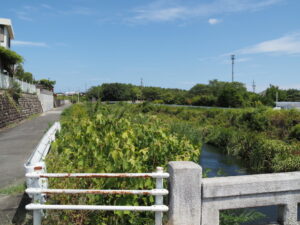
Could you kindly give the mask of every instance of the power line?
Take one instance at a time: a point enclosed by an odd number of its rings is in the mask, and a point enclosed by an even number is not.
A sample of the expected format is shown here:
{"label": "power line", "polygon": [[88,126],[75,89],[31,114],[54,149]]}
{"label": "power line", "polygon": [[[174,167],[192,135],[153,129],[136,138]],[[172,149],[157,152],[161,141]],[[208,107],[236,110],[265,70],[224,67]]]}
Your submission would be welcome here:
{"label": "power line", "polygon": [[144,85],[143,82],[143,78],[141,78],[141,87],[145,86]]}

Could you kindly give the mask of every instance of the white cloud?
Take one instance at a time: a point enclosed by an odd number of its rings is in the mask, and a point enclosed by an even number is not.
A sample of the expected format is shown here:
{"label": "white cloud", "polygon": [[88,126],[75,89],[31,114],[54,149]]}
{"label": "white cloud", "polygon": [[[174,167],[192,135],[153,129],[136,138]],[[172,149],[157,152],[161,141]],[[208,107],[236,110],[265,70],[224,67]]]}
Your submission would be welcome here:
{"label": "white cloud", "polygon": [[155,10],[151,10],[141,9],[136,11],[138,15],[134,18],[136,20],[143,21],[169,21],[177,19],[182,18],[185,13],[185,9],[180,7],[172,7],[174,8],[159,9]]}
{"label": "white cloud", "polygon": [[237,58],[236,62],[247,62],[251,60],[251,58]]}
{"label": "white cloud", "polygon": [[25,12],[21,11],[16,11],[18,12],[15,12],[17,17],[22,20],[26,21],[30,21],[30,22],[34,20]]}
{"label": "white cloud", "polygon": [[96,12],[94,10],[89,8],[83,7],[72,7],[74,8],[63,10],[57,11],[57,13],[64,15],[73,15],[88,16],[92,15]]}
{"label": "white cloud", "polygon": [[47,15],[58,16],[70,15],[89,16],[95,14],[95,13],[94,9],[89,8],[85,7],[75,6],[70,7],[63,10],[59,10],[47,4],[40,4],[36,6],[32,6],[28,5],[20,7],[21,8],[10,10],[15,13],[17,17],[18,18],[25,21],[33,21],[38,17]]}
{"label": "white cloud", "polygon": [[215,18],[210,18],[208,21],[209,24],[211,25],[215,25],[222,22],[222,20]]}
{"label": "white cloud", "polygon": [[215,0],[210,3],[204,4],[205,3],[194,5],[187,5],[187,1],[178,1],[180,2],[184,2],[185,4],[181,3],[176,3],[177,1],[157,0],[156,1],[148,5],[138,8],[133,11],[134,15],[130,19],[130,21],[139,22],[149,22],[170,21],[174,21],[180,19],[182,20],[197,17],[209,17],[214,15],[218,15],[226,13],[234,13],[246,11],[255,11],[263,9],[269,6],[275,5],[285,0]]}
{"label": "white cloud", "polygon": [[[220,57],[220,61],[222,58],[222,63],[225,64],[231,64],[232,62],[230,56],[229,58],[227,54],[225,58],[225,55],[224,55]],[[236,58],[235,62],[240,63],[244,63],[252,60],[251,58],[241,57],[236,57]]]}
{"label": "white cloud", "polygon": [[259,43],[252,46],[241,49],[236,51],[237,54],[255,54],[266,53],[287,54],[300,54],[300,33],[295,33],[287,35],[286,35],[277,39],[270,40]]}
{"label": "white cloud", "polygon": [[21,41],[13,40],[12,43],[12,45],[18,46],[22,46],[37,47],[48,47],[48,45],[46,43],[42,42],[37,42]]}
{"label": "white cloud", "polygon": [[41,4],[41,7],[47,9],[53,9],[53,7],[47,4]]}

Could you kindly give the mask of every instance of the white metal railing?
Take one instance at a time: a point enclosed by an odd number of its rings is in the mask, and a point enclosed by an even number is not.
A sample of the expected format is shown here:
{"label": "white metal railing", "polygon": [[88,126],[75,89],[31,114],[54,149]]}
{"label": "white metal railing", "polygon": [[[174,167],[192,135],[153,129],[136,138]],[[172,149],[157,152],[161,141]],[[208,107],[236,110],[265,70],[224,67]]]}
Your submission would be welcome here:
{"label": "white metal railing", "polygon": [[[169,177],[169,173],[164,173],[162,167],[157,167],[156,172],[150,173],[76,173],[72,174],[68,173],[41,173],[35,172],[26,174],[26,179],[36,179],[34,183],[39,184],[41,179],[56,178],[152,178],[156,179],[156,188],[151,190],[107,190],[85,189],[50,189],[41,187],[39,188],[27,188],[26,193],[33,196],[35,202],[26,206],[26,210],[33,210],[34,220],[34,225],[41,225],[42,217],[42,210],[91,210],[114,211],[148,211],[155,212],[155,225],[162,225],[163,213],[164,212],[168,211],[168,206],[163,204],[163,196],[168,194],[168,190],[163,188],[163,179]],[[83,194],[114,195],[142,195],[155,196],[155,205],[149,206],[124,206],[102,205],[48,205],[43,204],[45,201],[45,196],[48,194]]]}
{"label": "white metal railing", "polygon": [[[24,165],[26,174],[29,173],[35,172],[44,173],[46,172],[46,166],[44,161],[49,151],[51,144],[55,139],[55,136],[57,132],[61,129],[61,126],[59,122],[55,122],[42,138],[38,145]],[[38,184],[37,182],[36,184],[36,179],[26,178],[26,183],[28,188],[34,188],[42,186],[43,188],[47,188],[48,184],[46,179],[40,179]],[[32,196],[30,195],[30,197],[34,197]]]}
{"label": "white metal railing", "polygon": [[37,89],[35,85],[22,81],[17,79],[0,73],[0,89],[8,89],[12,87],[14,81],[20,85],[22,91],[26,93],[30,93],[33,94],[37,92]]}
{"label": "white metal railing", "polygon": [[[158,167],[156,172],[150,173],[46,173],[46,166],[44,161],[50,149],[51,144],[55,139],[55,135],[61,128],[60,122],[56,122],[46,133],[28,160],[25,164],[27,189],[26,191],[32,199],[33,197],[34,202],[26,206],[26,210],[33,210],[34,220],[34,225],[40,225],[42,220],[43,212],[42,210],[49,210],[53,209],[60,210],[92,210],[115,211],[148,211],[155,212],[155,225],[161,225],[162,223],[163,212],[168,211],[168,206],[163,205],[163,196],[168,194],[168,190],[163,188],[163,179],[169,177],[169,173],[164,173],[162,168]],[[156,179],[156,188],[151,190],[115,190],[69,189],[48,189],[48,179],[51,178],[119,178],[151,178]],[[148,195],[155,196],[155,205],[149,206],[123,206],[91,205],[48,205],[44,204],[46,201],[46,194],[79,194],[120,195]]]}

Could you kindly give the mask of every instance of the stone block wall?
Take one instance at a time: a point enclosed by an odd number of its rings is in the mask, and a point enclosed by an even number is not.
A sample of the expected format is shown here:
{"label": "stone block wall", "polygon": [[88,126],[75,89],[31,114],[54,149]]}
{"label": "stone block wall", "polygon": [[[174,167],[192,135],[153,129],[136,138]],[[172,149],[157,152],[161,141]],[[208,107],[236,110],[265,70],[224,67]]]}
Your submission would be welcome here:
{"label": "stone block wall", "polygon": [[41,104],[36,95],[28,94],[23,94],[21,98],[20,98],[18,102],[20,107],[22,111],[22,117],[25,118],[34,114],[43,113]]}
{"label": "stone block wall", "polygon": [[6,94],[4,92],[0,92],[0,128],[2,128],[10,124],[11,123],[20,121],[34,114],[41,113],[42,109],[41,104],[36,95],[26,94],[22,94],[17,103],[10,97]]}

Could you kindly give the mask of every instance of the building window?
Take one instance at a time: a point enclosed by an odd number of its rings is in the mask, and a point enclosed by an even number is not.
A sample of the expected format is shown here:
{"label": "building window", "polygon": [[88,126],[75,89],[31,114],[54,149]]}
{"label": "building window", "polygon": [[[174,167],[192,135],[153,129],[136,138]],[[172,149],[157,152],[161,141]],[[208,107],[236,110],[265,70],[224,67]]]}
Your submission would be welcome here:
{"label": "building window", "polygon": [[4,42],[4,26],[0,26],[0,42]]}

